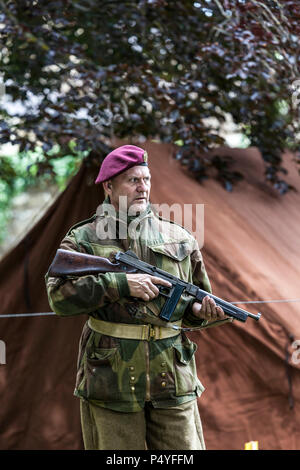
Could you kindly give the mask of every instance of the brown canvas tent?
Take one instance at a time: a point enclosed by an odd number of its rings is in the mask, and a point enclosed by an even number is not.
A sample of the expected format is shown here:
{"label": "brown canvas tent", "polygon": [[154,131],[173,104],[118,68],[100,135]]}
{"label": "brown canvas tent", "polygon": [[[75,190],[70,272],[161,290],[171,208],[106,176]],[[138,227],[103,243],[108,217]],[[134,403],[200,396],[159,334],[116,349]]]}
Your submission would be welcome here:
{"label": "brown canvas tent", "polygon": [[[299,249],[300,229],[300,194],[292,192],[282,198],[263,185],[262,163],[256,149],[231,150],[236,156],[239,167],[246,173],[246,178],[233,193],[227,193],[215,180],[200,185],[181,169],[179,162],[172,158],[171,147],[147,142],[152,178],[151,203],[204,204],[205,239],[202,251],[215,294],[229,301],[288,299],[299,298],[300,253]],[[253,313],[263,312],[260,322],[249,319],[246,324],[237,323],[188,334],[198,345],[197,353],[198,373],[207,390],[198,401],[208,449],[243,449],[245,441],[258,440],[260,449],[300,449],[300,402],[300,356],[295,348],[295,341],[300,339],[300,302],[277,303],[273,302],[259,305],[240,304]],[[0,416],[0,449],[82,449],[78,399],[73,396],[78,343],[85,317],[58,318],[54,316],[20,317],[0,318],[0,340],[6,344],[6,364],[0,365],[0,390],[2,401]],[[50,312],[44,282],[44,275],[62,238],[72,225],[92,215],[103,198],[102,189],[93,185],[97,169],[83,165],[69,185],[41,219],[24,238],[0,263],[1,315]],[[299,189],[299,178],[290,158],[288,180]],[[218,152],[226,153],[226,148]]]}

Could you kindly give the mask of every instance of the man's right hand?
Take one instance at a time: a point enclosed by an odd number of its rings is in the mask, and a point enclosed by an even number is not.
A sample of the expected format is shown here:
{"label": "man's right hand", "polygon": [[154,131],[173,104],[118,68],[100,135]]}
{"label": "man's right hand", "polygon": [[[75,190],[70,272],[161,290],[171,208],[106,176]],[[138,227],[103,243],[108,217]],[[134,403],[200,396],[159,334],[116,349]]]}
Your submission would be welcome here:
{"label": "man's right hand", "polygon": [[158,277],[145,274],[126,274],[131,296],[134,297],[139,298],[145,301],[151,300],[155,298],[159,295],[159,288],[155,285],[159,284],[166,287],[172,287],[171,283],[165,280]]}

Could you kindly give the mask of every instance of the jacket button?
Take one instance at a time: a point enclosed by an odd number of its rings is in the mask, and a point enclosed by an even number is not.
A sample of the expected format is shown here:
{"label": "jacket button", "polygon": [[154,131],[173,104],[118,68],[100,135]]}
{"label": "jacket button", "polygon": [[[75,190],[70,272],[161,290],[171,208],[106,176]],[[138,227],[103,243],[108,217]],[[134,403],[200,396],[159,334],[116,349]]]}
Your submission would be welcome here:
{"label": "jacket button", "polygon": [[165,371],[164,373],[163,371],[161,374],[162,377],[165,377],[166,375]]}
{"label": "jacket button", "polygon": [[161,365],[163,367],[167,366],[166,365],[166,362],[162,362]]}
{"label": "jacket button", "polygon": [[131,391],[135,391],[135,387],[133,386],[131,386]]}
{"label": "jacket button", "polygon": [[131,376],[130,379],[131,382],[134,382],[135,381],[135,377],[133,376]]}
{"label": "jacket button", "polygon": [[162,387],[165,387],[166,386],[166,382],[164,380],[161,384]]}
{"label": "jacket button", "polygon": [[130,371],[134,371],[134,366],[130,366],[129,369]]}

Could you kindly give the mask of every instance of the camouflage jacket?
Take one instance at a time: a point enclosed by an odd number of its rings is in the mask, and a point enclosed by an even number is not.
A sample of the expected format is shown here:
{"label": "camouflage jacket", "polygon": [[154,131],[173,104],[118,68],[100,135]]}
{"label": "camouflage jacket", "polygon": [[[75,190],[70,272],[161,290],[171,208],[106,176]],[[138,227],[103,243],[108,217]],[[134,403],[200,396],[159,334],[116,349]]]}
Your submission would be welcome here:
{"label": "camouflage jacket", "polygon": [[[141,411],[146,401],[151,401],[154,407],[169,407],[192,400],[201,395],[204,389],[197,376],[194,354],[197,346],[182,332],[170,338],[146,341],[130,339],[121,339],[105,335],[90,329],[86,321],[81,337],[78,357],[76,383],[74,394],[95,404],[115,410],[127,412]],[[101,256],[113,260],[114,254],[118,251],[132,250],[144,261],[157,266],[186,281],[194,283],[206,291],[211,292],[210,284],[197,242],[191,234],[181,226],[158,216],[149,205],[147,210],[138,217],[126,220],[129,225],[124,236],[120,237],[120,233],[123,229],[124,219],[105,211],[105,203],[98,207],[97,212],[92,218],[82,222],[71,228],[61,243],[60,248]],[[160,296],[148,302],[131,298],[125,273],[108,273],[96,275],[88,275],[81,277],[56,278],[45,275],[49,304],[58,316],[67,316],[85,314],[103,320],[117,323],[167,325],[158,315],[166,298]],[[193,298],[183,294],[170,321],[177,321],[181,319],[186,326],[199,326],[203,321],[198,319],[193,315],[191,307]]]}

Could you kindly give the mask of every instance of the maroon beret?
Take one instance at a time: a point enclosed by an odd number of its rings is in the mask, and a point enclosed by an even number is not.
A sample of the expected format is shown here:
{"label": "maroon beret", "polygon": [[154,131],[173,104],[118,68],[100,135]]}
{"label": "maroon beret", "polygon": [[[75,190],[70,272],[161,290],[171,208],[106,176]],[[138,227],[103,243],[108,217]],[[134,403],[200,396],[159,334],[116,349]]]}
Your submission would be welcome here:
{"label": "maroon beret", "polygon": [[144,149],[137,147],[133,145],[125,145],[115,149],[106,156],[102,164],[98,175],[95,182],[97,184],[108,180],[114,177],[132,167],[138,165],[148,165],[147,160],[148,158],[147,153]]}

